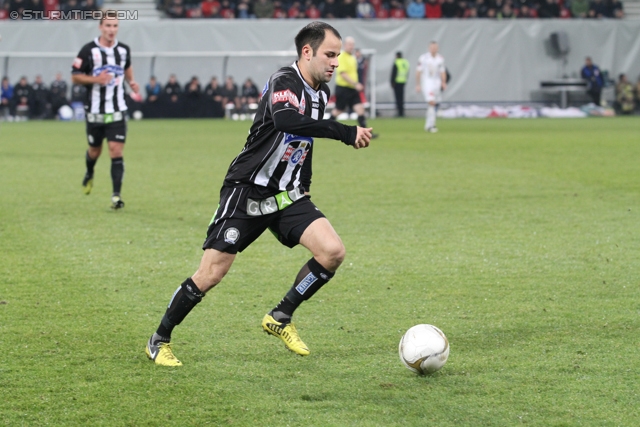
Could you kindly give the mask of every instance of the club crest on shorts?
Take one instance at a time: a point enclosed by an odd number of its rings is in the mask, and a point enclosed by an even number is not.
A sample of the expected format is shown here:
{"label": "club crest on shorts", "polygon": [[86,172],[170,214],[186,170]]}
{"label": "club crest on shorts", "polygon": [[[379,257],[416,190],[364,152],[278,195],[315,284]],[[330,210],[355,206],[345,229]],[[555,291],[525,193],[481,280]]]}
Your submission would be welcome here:
{"label": "club crest on shorts", "polygon": [[235,244],[238,240],[240,236],[240,233],[238,229],[233,227],[231,227],[226,230],[225,229],[224,238],[225,242],[231,244]]}

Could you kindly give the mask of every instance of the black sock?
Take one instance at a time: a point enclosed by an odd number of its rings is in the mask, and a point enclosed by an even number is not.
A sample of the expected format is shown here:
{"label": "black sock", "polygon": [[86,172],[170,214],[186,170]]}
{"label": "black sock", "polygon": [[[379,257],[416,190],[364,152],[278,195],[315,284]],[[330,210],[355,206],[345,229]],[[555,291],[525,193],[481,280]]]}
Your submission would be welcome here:
{"label": "black sock", "polygon": [[113,191],[114,195],[119,195],[121,191],[122,182],[124,174],[124,162],[122,157],[117,158],[113,158],[111,164],[111,174],[113,185]]}
{"label": "black sock", "polygon": [[367,127],[366,122],[365,116],[363,115],[359,115],[357,118],[358,125],[361,127],[365,128]]}
{"label": "black sock", "polygon": [[94,168],[98,158],[94,159],[93,159],[89,156],[89,152],[87,151],[85,156],[86,162],[87,173],[91,176],[93,176],[94,172]]}
{"label": "black sock", "polygon": [[205,295],[197,287],[191,278],[187,278],[175,292],[156,332],[162,337],[170,338],[174,327],[180,324],[189,313],[202,299]]}
{"label": "black sock", "polygon": [[312,257],[302,268],[298,274],[293,285],[282,300],[270,313],[276,321],[290,321],[294,312],[302,302],[310,298],[324,285],[333,277],[335,273],[330,272],[321,265]]}

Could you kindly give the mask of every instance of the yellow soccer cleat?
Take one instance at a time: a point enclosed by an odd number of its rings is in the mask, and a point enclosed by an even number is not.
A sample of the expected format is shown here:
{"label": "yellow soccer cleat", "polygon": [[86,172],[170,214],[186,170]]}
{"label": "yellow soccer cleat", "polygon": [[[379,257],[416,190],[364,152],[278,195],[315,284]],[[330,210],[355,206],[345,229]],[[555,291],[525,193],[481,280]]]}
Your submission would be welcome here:
{"label": "yellow soccer cleat", "polygon": [[176,358],[171,349],[171,344],[160,341],[157,341],[154,345],[150,339],[146,347],[146,354],[149,359],[155,362],[156,365],[166,366],[173,367],[178,366],[182,366],[182,363]]}
{"label": "yellow soccer cleat", "polygon": [[280,338],[284,342],[287,349],[299,355],[304,356],[309,355],[310,351],[304,342],[300,338],[298,333],[293,323],[284,323],[276,321],[271,315],[266,314],[262,322],[262,326],[265,332],[272,335]]}
{"label": "yellow soccer cleat", "polygon": [[87,173],[84,178],[82,184],[82,186],[84,194],[88,195],[91,193],[93,185],[93,176]]}

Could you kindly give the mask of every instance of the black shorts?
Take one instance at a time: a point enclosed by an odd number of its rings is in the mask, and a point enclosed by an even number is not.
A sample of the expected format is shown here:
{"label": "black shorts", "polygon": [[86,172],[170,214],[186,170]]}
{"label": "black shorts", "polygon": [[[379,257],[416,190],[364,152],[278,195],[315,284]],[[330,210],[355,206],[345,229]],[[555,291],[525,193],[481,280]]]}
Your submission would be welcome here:
{"label": "black shorts", "polygon": [[354,105],[361,104],[362,102],[360,94],[356,89],[340,86],[336,86],[335,97],[335,108],[338,110],[343,111],[347,110],[347,107],[353,108]]}
{"label": "black shorts", "polygon": [[98,147],[102,146],[103,141],[105,138],[110,141],[125,143],[126,139],[127,127],[126,119],[109,123],[86,123],[86,129],[88,144],[93,147]]}
{"label": "black shorts", "polygon": [[309,197],[303,197],[284,209],[270,214],[258,216],[249,216],[246,211],[247,197],[253,197],[249,194],[250,188],[242,187],[223,187],[221,191],[220,203],[208,228],[207,235],[202,249],[214,249],[227,253],[234,254],[241,252],[253,242],[268,228],[282,244],[290,248],[296,246],[307,227],[316,220],[325,217],[322,213],[311,201]]}

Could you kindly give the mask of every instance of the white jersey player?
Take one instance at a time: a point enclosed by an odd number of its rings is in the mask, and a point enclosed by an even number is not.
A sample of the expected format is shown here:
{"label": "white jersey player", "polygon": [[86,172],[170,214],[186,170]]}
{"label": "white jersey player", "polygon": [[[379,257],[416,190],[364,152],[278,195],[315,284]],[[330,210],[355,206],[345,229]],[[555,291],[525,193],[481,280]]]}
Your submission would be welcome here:
{"label": "white jersey player", "polygon": [[419,57],[416,75],[417,84],[416,89],[417,92],[422,92],[428,105],[427,108],[425,130],[429,132],[437,132],[436,123],[436,106],[441,100],[441,92],[446,89],[446,70],[443,57],[438,52],[438,45],[435,41],[430,43],[429,51]]}

